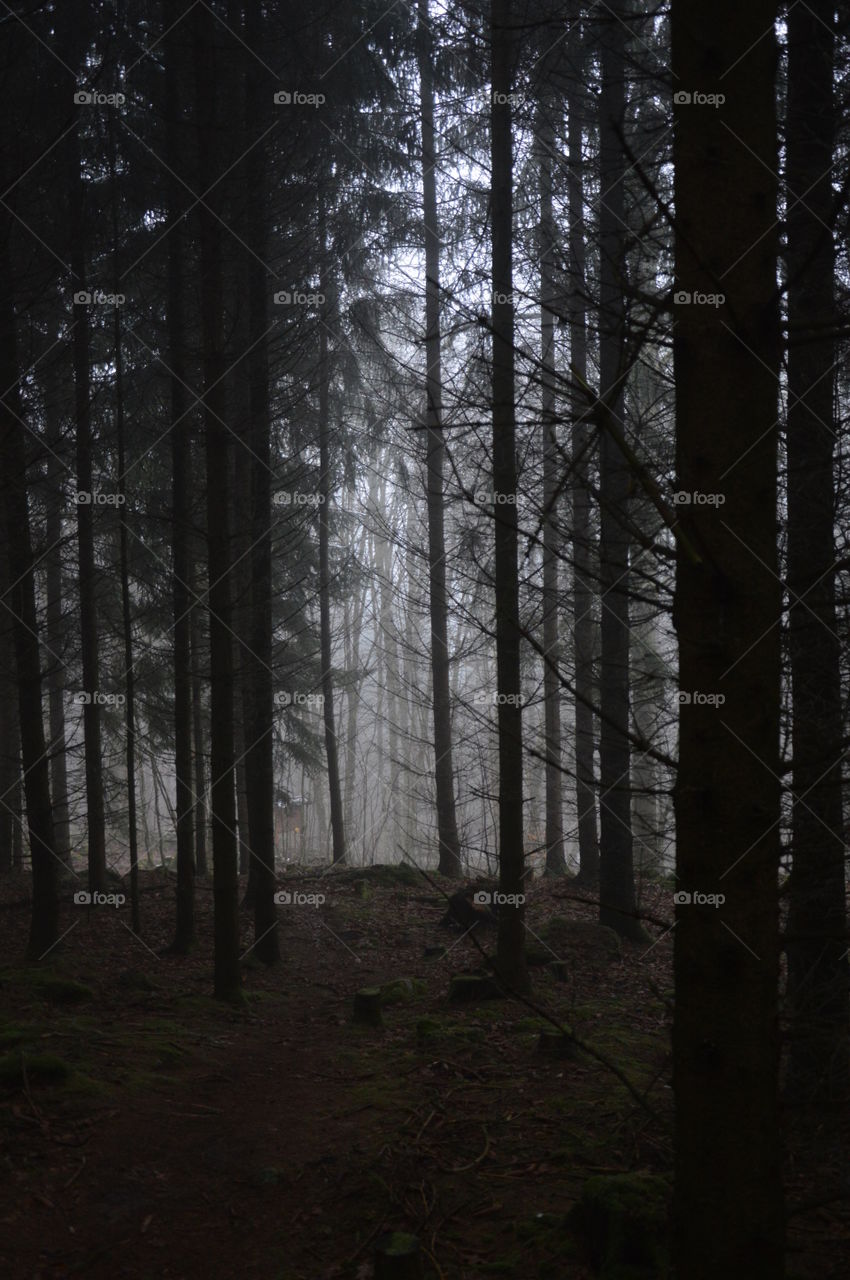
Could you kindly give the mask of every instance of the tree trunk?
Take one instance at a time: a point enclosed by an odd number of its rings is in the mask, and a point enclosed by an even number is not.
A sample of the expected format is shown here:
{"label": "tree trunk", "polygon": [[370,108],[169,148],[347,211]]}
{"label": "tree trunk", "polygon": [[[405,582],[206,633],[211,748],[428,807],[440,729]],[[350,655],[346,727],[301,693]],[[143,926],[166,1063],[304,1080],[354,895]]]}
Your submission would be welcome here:
{"label": "tree trunk", "polygon": [[57,855],[66,866],[71,866],[70,818],[68,796],[65,702],[68,675],[63,660],[67,639],[67,621],[63,616],[64,593],[62,517],[64,492],[63,479],[66,468],[63,461],[64,445],[62,439],[62,407],[65,401],[64,362],[50,361],[48,356],[48,366],[44,373],[45,423],[49,448],[47,460],[47,492],[45,502],[45,532],[48,551],[46,557],[46,640],[48,660],[47,682],[49,705],[50,781],[53,805],[54,845]]}
{"label": "tree trunk", "polygon": [[[491,11],[492,96],[491,101],[491,187],[493,371],[492,375],[496,638],[498,707],[500,892],[508,896],[524,894],[523,773],[517,518],[516,501],[517,485],[514,360],[513,256],[512,251],[513,173],[511,113],[514,38],[510,26],[513,19],[511,0],[493,0]],[[498,972],[515,990],[526,991],[529,986],[525,955],[524,908],[519,902],[500,911],[497,950]]]}
{"label": "tree trunk", "polygon": [[793,864],[788,925],[788,998],[792,1018],[787,1086],[790,1098],[822,1102],[847,1092],[850,1021],[845,901],[844,840],[841,785],[842,705],[840,671],[841,643],[836,626],[833,457],[837,426],[834,411],[835,370],[838,353],[836,338],[833,160],[835,125],[833,101],[834,51],[834,3],[814,0],[807,6],[792,6],[788,16],[787,217],[788,321],[789,325],[787,434],[789,643],[791,664],[793,784],[792,835]]}
{"label": "tree trunk", "polygon": [[[187,344],[185,306],[185,225],[180,213],[180,190],[176,178],[169,183],[168,289],[167,310],[170,380],[172,504],[172,573],[175,776],[175,811],[177,874],[175,934],[171,950],[178,954],[187,954],[195,943],[195,905],[194,816],[192,776],[192,668],[191,635],[193,614],[191,532],[192,463],[191,458],[191,405],[187,382]],[[178,27],[173,27],[166,37],[165,106],[169,168],[174,175],[183,167],[181,139],[182,114],[181,91],[183,60]],[[163,25],[169,28],[167,5],[163,3]]]}
{"label": "tree trunk", "polygon": [[27,488],[26,444],[29,434],[22,416],[16,343],[15,318],[10,294],[13,278],[9,251],[10,217],[4,217],[0,230],[0,277],[5,282],[0,292],[0,476],[11,588],[6,598],[13,615],[25,802],[33,877],[33,899],[27,957],[37,961],[58,941],[57,860],[54,848],[48,760],[45,745],[42,701],[42,680]]}
{"label": "tree trunk", "polygon": [[542,608],[545,761],[545,816],[546,874],[558,877],[566,872],[564,845],[561,750],[561,706],[559,598],[559,564],[560,538],[556,513],[559,489],[555,379],[555,326],[552,308],[556,301],[554,266],[555,232],[553,205],[552,157],[555,151],[555,133],[549,96],[542,92],[538,107],[537,136],[537,162],[539,183],[540,217],[539,223],[541,362],[541,448],[543,463],[543,577]]}
{"label": "tree trunk", "polygon": [[445,446],[442,422],[442,385],[440,307],[440,249],[436,181],[436,154],[434,120],[433,45],[428,0],[419,0],[419,57],[422,145],[423,217],[426,283],[425,292],[425,323],[427,462],[427,510],[428,514],[430,647],[432,677],[437,830],[439,846],[439,871],[446,876],[459,877],[461,870],[461,857],[456,815],[449,680],[448,615],[445,554],[444,509]]}
{"label": "tree trunk", "polygon": [[332,490],[330,466],[331,455],[329,327],[333,322],[329,300],[331,281],[327,239],[325,196],[320,186],[318,197],[318,219],[320,263],[325,297],[319,329],[319,444],[320,450],[319,503],[320,639],[324,725],[334,864],[345,864],[346,850],[334,710],[334,692],[330,598],[329,533],[329,507]]}
{"label": "tree trunk", "polygon": [[[636,916],[631,821],[629,714],[629,534],[625,519],[630,488],[630,473],[627,462],[608,430],[603,429],[600,442],[600,578],[601,582],[600,743],[600,923],[616,930],[623,937],[644,941],[646,936]],[[625,115],[625,29],[621,13],[603,17],[600,107],[600,286],[599,290],[600,394],[620,430],[624,431],[624,227],[625,223],[623,130]]]}
{"label": "tree trunk", "polygon": [[200,6],[193,13],[196,93],[196,122],[200,188],[207,194],[197,213],[200,251],[202,335],[204,362],[204,428],[206,443],[209,632],[210,636],[212,836],[214,879],[214,994],[221,1000],[237,1000],[242,996],[239,956],[238,872],[235,824],[232,607],[230,514],[231,508],[231,453],[226,411],[223,311],[222,230],[216,212],[221,197],[212,183],[217,176],[212,161],[217,147],[220,91],[215,45],[217,22],[212,12]]}
{"label": "tree trunk", "polygon": [[[676,1275],[694,1280],[779,1280],[783,1273],[783,1213],[777,1102],[778,875],[781,819],[779,745],[781,596],[776,546],[779,353],[777,254],[776,4],[769,0],[672,1],[673,85],[726,95],[722,110],[690,103],[675,106],[675,291],[725,294],[725,307],[675,306],[674,361],[677,404],[677,488],[726,495],[721,515],[709,505],[687,508],[682,518],[695,550],[678,542],[674,620],[679,642],[679,684],[693,700],[680,707],[678,775],[676,785],[677,877],[680,892],[726,895],[719,906],[691,901],[677,906],[674,937],[675,1013],[673,1040],[675,1119],[674,1259]],[[694,693],[724,695],[722,707],[693,701]]]}
{"label": "tree trunk", "polygon": [[197,571],[198,567],[193,555],[192,564],[193,584],[191,594],[193,599],[190,616],[191,676],[192,723],[192,741],[195,792],[193,817],[195,838],[195,869],[198,876],[208,876],[207,840],[208,823],[205,796],[206,777],[205,760],[206,751],[203,697],[203,685],[201,671],[201,606],[194,602],[200,593]]}
{"label": "tree trunk", "polygon": [[[594,773],[593,668],[595,646],[591,562],[591,509],[586,461],[590,435],[583,398],[576,397],[572,418],[572,518],[574,687],[575,777],[579,855],[578,883],[594,890],[599,882],[599,847]],[[573,15],[573,69],[568,109],[568,190],[569,254],[571,281],[569,316],[571,365],[580,384],[587,384],[586,269],[583,151],[584,117],[584,59],[582,29],[579,24],[580,4],[576,3]]]}
{"label": "tree trunk", "polygon": [[[83,301],[73,306],[72,341],[75,390],[77,516],[82,674],[85,702],[83,714],[88,845],[89,891],[106,891],[105,818],[103,784],[101,708],[98,698],[100,675],[94,523],[90,371],[90,336],[88,306]],[[70,206],[72,287],[75,295],[86,290],[85,249],[88,231],[85,208],[85,181],[82,167],[79,118],[70,135]]]}
{"label": "tree trunk", "polygon": [[[274,725],[272,619],[271,460],[271,412],[269,400],[268,293],[267,273],[255,256],[249,264],[249,344],[251,484],[251,590],[250,649],[244,656],[244,677],[248,694],[246,720],[248,743],[246,758],[247,801],[252,863],[254,868],[254,949],[259,959],[270,965],[280,959],[275,900],[274,783]],[[252,229],[254,254],[265,262],[267,241],[267,156],[263,148],[255,147],[249,154],[249,186],[254,214]],[[249,134],[258,133],[263,125],[268,93],[251,68],[246,77],[246,111]],[[246,7],[246,37],[249,47],[258,48],[262,37],[260,0],[250,0]]]}

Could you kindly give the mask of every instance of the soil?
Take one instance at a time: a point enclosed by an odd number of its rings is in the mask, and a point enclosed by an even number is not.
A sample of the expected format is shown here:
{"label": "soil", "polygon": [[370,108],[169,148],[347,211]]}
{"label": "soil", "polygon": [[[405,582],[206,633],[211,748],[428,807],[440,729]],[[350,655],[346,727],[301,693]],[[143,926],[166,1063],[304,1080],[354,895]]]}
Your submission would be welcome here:
{"label": "soil", "polygon": [[[427,1280],[477,1280],[493,1276],[590,1278],[590,1257],[569,1213],[593,1174],[633,1171],[669,1174],[672,1164],[672,1092],[670,1087],[671,941],[657,925],[654,946],[624,943],[619,957],[590,947],[556,971],[533,969],[533,1006],[511,998],[459,1005],[448,1003],[449,978],[483,963],[473,938],[439,928],[446,903],[433,886],[397,883],[391,873],[364,870],[318,875],[301,868],[288,874],[293,890],[326,899],[280,906],[281,964],[271,969],[252,962],[250,914],[244,912],[244,1003],[236,1008],[211,999],[212,896],[208,884],[198,885],[198,948],[188,957],[161,954],[172,939],[174,878],[161,871],[142,874],[143,938],[132,935],[128,908],[62,906],[63,943],[40,967],[23,965],[28,921],[25,881],[3,881],[0,1119],[5,1194],[0,1209],[0,1275],[28,1280],[57,1278],[363,1280],[373,1276],[376,1243],[386,1231],[411,1231],[421,1242]],[[846,1274],[847,1203],[796,1215],[792,1240],[795,1274],[805,1280]],[[593,921],[594,910],[566,880],[540,882],[529,891],[528,920],[536,935],[554,914]],[[381,1027],[360,1026],[351,1019],[355,991],[396,981],[383,1006]],[[575,1034],[566,1058],[537,1052],[547,1014]],[[806,1171],[820,1150],[817,1142],[793,1171],[794,1195],[803,1200],[814,1186]],[[661,921],[669,912],[669,890],[649,885],[642,904]],[[829,1133],[833,1143],[848,1135],[842,1118]],[[488,952],[496,945],[489,931],[479,942]],[[834,1166],[826,1191],[842,1176]]]}

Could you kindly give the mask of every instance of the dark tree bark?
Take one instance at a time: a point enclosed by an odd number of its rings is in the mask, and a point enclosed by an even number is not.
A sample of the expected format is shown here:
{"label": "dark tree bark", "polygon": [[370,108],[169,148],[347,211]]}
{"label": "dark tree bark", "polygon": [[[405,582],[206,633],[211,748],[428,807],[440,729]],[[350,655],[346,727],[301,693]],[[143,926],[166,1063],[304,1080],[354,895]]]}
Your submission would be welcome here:
{"label": "dark tree bark", "polygon": [[709,506],[692,507],[682,519],[692,548],[678,541],[674,619],[679,645],[680,690],[726,696],[722,708],[693,702],[680,708],[680,753],[675,795],[678,889],[685,893],[724,893],[726,902],[716,907],[689,902],[677,906],[674,937],[675,1005],[673,1052],[675,1119],[674,1259],[676,1274],[691,1280],[778,1280],[783,1274],[783,1213],[777,1102],[778,1042],[777,1030],[779,824],[780,593],[776,536],[779,339],[777,288],[777,129],[775,99],[777,5],[770,0],[719,0],[710,7],[697,0],[672,0],[672,81],[677,88],[726,95],[722,110],[690,103],[674,106],[676,291],[725,294],[725,307],[677,304],[674,331],[678,489],[726,495],[721,514]]}
{"label": "dark tree bark", "polygon": [[333,323],[331,292],[331,269],[329,263],[325,196],[320,186],[318,197],[318,217],[319,249],[325,301],[322,306],[319,330],[319,441],[320,452],[319,501],[320,645],[322,673],[323,710],[333,851],[332,860],[335,865],[346,862],[346,850],[342,798],[339,773],[338,746],[335,724],[330,602],[329,525],[329,508],[332,491],[331,478],[330,370],[329,331]]}
{"label": "dark tree bark", "polygon": [[452,740],[444,520],[445,443],[442,422],[442,377],[440,311],[440,247],[437,199],[434,112],[433,40],[428,0],[419,0],[419,25],[418,29],[422,146],[423,224],[425,255],[425,324],[427,460],[427,502],[429,549],[429,611],[431,630],[431,671],[432,675],[436,799],[440,873],[457,878],[461,872],[461,854],[456,815]]}
{"label": "dark tree bark", "polygon": [[[248,158],[248,185],[253,207],[252,244],[256,257],[251,258],[249,269],[249,345],[251,484],[251,649],[245,656],[248,749],[246,756],[247,795],[251,853],[254,870],[254,901],[255,951],[259,959],[271,965],[280,959],[275,901],[274,782],[273,754],[274,728],[271,501],[271,413],[269,397],[268,308],[268,273],[262,266],[267,250],[267,155],[262,147],[254,147]],[[246,113],[249,130],[262,131],[268,93],[251,68],[246,78]],[[246,37],[249,47],[257,48],[262,38],[260,0],[249,0],[246,9]]]}
{"label": "dark tree bark", "polygon": [[[586,460],[591,439],[583,395],[578,395],[572,412],[572,518],[571,533],[573,568],[574,705],[577,819],[579,854],[578,883],[595,889],[599,878],[599,849],[594,762],[593,678],[594,630],[591,549],[591,509]],[[584,131],[584,97],[582,89],[585,63],[582,29],[579,24],[580,4],[576,2],[572,16],[572,80],[568,105],[568,172],[569,257],[571,281],[569,312],[571,366],[580,387],[587,384],[586,266],[583,151]]]}
{"label": "dark tree bark", "polygon": [[[557,300],[554,265],[555,237],[552,160],[555,150],[555,133],[552,121],[553,104],[549,95],[541,92],[537,125],[537,156],[540,206],[539,224],[541,361],[541,447],[543,462],[543,576],[542,609],[544,709],[545,725],[545,819],[546,873],[552,877],[566,873],[563,820],[561,748],[561,707],[559,598],[559,563],[561,540],[557,518],[557,504],[560,490],[558,465],[555,348],[555,319],[552,309]],[[546,77],[547,65],[545,57],[541,74]]]}
{"label": "dark tree bark", "polygon": [[216,58],[217,22],[212,12],[200,6],[193,12],[198,172],[201,190],[207,193],[197,212],[200,254],[207,501],[208,575],[211,705],[211,791],[214,886],[214,994],[221,1000],[241,999],[241,977],[239,959],[238,878],[234,773],[233,678],[231,546],[231,437],[226,420],[226,365],[223,328],[222,224],[216,214],[221,198],[214,166],[221,110],[220,60]]}
{"label": "dark tree bark", "polygon": [[[195,944],[195,915],[194,806],[192,782],[193,657],[191,639],[193,602],[192,579],[192,511],[191,404],[187,383],[187,345],[185,305],[186,280],[184,267],[186,252],[185,223],[180,210],[181,191],[176,178],[169,182],[168,282],[167,313],[170,380],[172,503],[172,573],[175,776],[175,813],[177,873],[175,934],[171,949],[178,954],[187,954]],[[183,168],[181,85],[185,63],[180,26],[171,27],[167,6],[163,3],[163,23],[168,32],[166,39],[165,103],[168,163],[173,175]]]}
{"label": "dark tree bark", "polygon": [[[642,941],[646,936],[636,916],[631,818],[629,714],[629,565],[630,539],[625,517],[630,489],[630,471],[626,460],[608,429],[603,429],[600,440],[600,568],[601,590],[600,733],[600,923],[615,929],[622,936]],[[624,434],[624,229],[625,223],[623,130],[625,115],[625,15],[622,11],[604,15],[601,39],[602,86],[600,100],[600,290],[599,301],[600,353],[600,395],[620,431]]]}
{"label": "dark tree bark", "polygon": [[191,592],[193,599],[190,616],[192,729],[192,743],[195,796],[193,815],[195,842],[195,867],[197,876],[206,876],[208,872],[207,841],[208,820],[205,798],[206,773],[205,762],[206,751],[205,724],[201,667],[202,631],[201,624],[202,616],[200,604],[195,603],[199,595],[198,567],[190,544],[190,553],[192,557],[192,587]]}
{"label": "dark tree bark", "polygon": [[789,325],[787,434],[789,643],[791,664],[793,785],[792,866],[788,928],[788,997],[792,1020],[787,1085],[790,1098],[822,1102],[847,1091],[850,1023],[845,900],[844,833],[841,786],[842,722],[840,666],[841,642],[836,628],[833,453],[837,429],[834,410],[836,339],[833,170],[835,115],[833,100],[834,54],[834,4],[827,0],[812,0],[812,4],[792,6],[788,16],[787,215],[788,321]]}
{"label": "dark tree bark", "polygon": [[17,805],[20,782],[20,740],[14,624],[14,615],[10,612],[8,595],[13,581],[10,575],[4,526],[4,536],[0,545],[0,874],[11,873],[13,865],[14,834],[18,821]]}
{"label": "dark tree bark", "polygon": [[[137,935],[141,929],[138,859],[136,776],[136,698],[131,603],[126,495],[126,430],[124,408],[124,371],[120,308],[115,306],[113,317],[113,346],[115,366],[114,393],[118,464],[117,490],[122,500],[119,509],[119,569],[121,585],[123,650],[125,678],[125,759],[127,778],[128,832],[132,926]],[[114,114],[109,115],[110,178],[110,196],[113,249],[113,293],[117,296],[121,289],[120,250],[120,222],[118,212],[116,128]]]}
{"label": "dark tree bark", "polygon": [[54,851],[53,822],[49,784],[49,766],[44,735],[40,649],[28,504],[26,439],[30,436],[23,421],[17,355],[15,318],[10,293],[13,279],[9,252],[10,215],[5,215],[0,223],[0,278],[5,282],[0,292],[0,489],[11,587],[3,599],[13,618],[26,815],[33,875],[33,897],[28,949],[30,959],[40,959],[58,940],[57,874],[60,863]]}
{"label": "dark tree bark", "polygon": [[[491,11],[491,194],[493,370],[492,379],[496,642],[498,709],[500,893],[521,896],[524,888],[523,773],[517,515],[516,504],[517,482],[515,403],[513,271],[513,161],[511,111],[514,44],[512,0],[493,0]],[[518,903],[500,911],[497,950],[498,973],[515,989],[525,992],[529,986],[525,954],[524,908]]]}
{"label": "dark tree bark", "polygon": [[62,406],[65,398],[64,361],[48,361],[43,380],[45,407],[45,422],[48,444],[47,467],[47,488],[45,500],[45,532],[48,551],[45,557],[47,681],[49,709],[50,781],[53,806],[54,846],[57,855],[66,866],[71,866],[70,817],[68,797],[65,704],[67,676],[63,658],[67,641],[67,624],[64,614],[65,587],[63,569],[62,517],[64,490],[63,480],[66,469],[63,460],[65,448],[62,438]]}
{"label": "dark tree bark", "polygon": [[[93,439],[91,419],[91,368],[89,311],[86,303],[74,303],[72,326],[72,347],[75,389],[76,477],[78,491],[85,499],[76,505],[79,567],[78,584],[80,612],[82,675],[86,699],[83,714],[85,762],[89,890],[93,892],[106,890],[105,816],[103,782],[101,708],[98,698],[100,679],[99,637],[97,609],[97,572],[95,556],[93,485]],[[80,143],[79,115],[70,135],[69,159],[70,251],[73,294],[86,291],[86,266],[85,253],[89,229],[86,216],[86,184],[83,172]]]}

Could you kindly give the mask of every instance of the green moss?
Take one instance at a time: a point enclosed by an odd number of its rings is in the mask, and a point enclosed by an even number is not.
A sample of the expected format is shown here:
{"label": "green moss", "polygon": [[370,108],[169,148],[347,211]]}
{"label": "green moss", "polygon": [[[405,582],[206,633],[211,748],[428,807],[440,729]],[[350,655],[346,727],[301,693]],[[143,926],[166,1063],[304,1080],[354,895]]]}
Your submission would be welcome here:
{"label": "green moss", "polygon": [[424,994],[427,990],[427,985],[423,980],[414,978],[400,978],[384,984],[381,988],[381,1005],[390,1005],[409,1002],[414,996]]}
{"label": "green moss", "polygon": [[91,988],[78,981],[58,976],[46,976],[36,984],[38,992],[52,1004],[67,1005],[84,1003],[94,999],[94,993]]}
{"label": "green moss", "polygon": [[9,1088],[21,1088],[25,1080],[30,1085],[43,1085],[64,1083],[72,1076],[71,1064],[53,1054],[29,1054],[19,1051],[7,1054],[0,1060],[0,1085]]}
{"label": "green moss", "polygon": [[592,1177],[585,1183],[576,1216],[586,1237],[592,1261],[602,1280],[665,1280],[669,1270],[668,1226],[670,1187],[667,1180],[653,1175],[632,1173]]}
{"label": "green moss", "polygon": [[38,1028],[34,1026],[25,1026],[9,1023],[0,1028],[0,1050],[9,1050],[22,1043],[31,1042],[37,1039],[40,1033]]}

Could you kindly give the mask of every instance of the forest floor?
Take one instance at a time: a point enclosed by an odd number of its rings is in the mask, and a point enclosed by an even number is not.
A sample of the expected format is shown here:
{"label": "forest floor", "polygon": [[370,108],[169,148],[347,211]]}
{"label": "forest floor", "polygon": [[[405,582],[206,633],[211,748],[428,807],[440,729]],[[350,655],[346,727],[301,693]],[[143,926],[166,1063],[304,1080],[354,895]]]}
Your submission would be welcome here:
{"label": "forest floor", "polygon": [[[325,903],[280,907],[282,964],[271,969],[244,960],[244,1007],[233,1008],[211,1000],[212,893],[199,883],[198,948],[188,959],[160,954],[173,936],[174,885],[164,871],[142,873],[143,942],[129,930],[129,909],[62,907],[63,942],[40,967],[23,965],[28,923],[23,880],[4,881],[0,898],[0,1128],[4,1193],[0,1202],[0,1275],[23,1279],[184,1280],[371,1280],[376,1242],[386,1231],[410,1231],[422,1242],[427,1280],[480,1280],[495,1276],[584,1280],[594,1274],[587,1244],[568,1213],[594,1174],[671,1172],[670,1010],[672,941],[659,924],[650,945],[623,944],[619,957],[592,947],[570,953],[564,975],[533,969],[533,1009],[511,998],[459,1005],[446,1000],[451,975],[477,968],[482,960],[473,940],[438,927],[445,905],[436,888],[376,869],[325,874],[289,873],[293,890],[325,896]],[[789,1239],[794,1280],[845,1276],[850,1222],[846,1200],[795,1215]],[[825,1135],[805,1126],[789,1167],[789,1200],[827,1199],[841,1183],[850,1127],[838,1116]],[[543,881],[530,886],[526,918],[536,934],[554,914],[592,921],[595,913],[565,881]],[[382,1028],[357,1025],[351,1019],[354,992],[400,979],[384,1000]],[[584,1048],[560,1060],[537,1051],[545,1013],[570,1028]],[[649,886],[642,906],[659,921],[671,918],[670,890]],[[495,948],[492,930],[475,931],[487,952]],[[251,948],[251,920],[243,913],[245,949]],[[448,954],[424,956],[442,943]]]}

